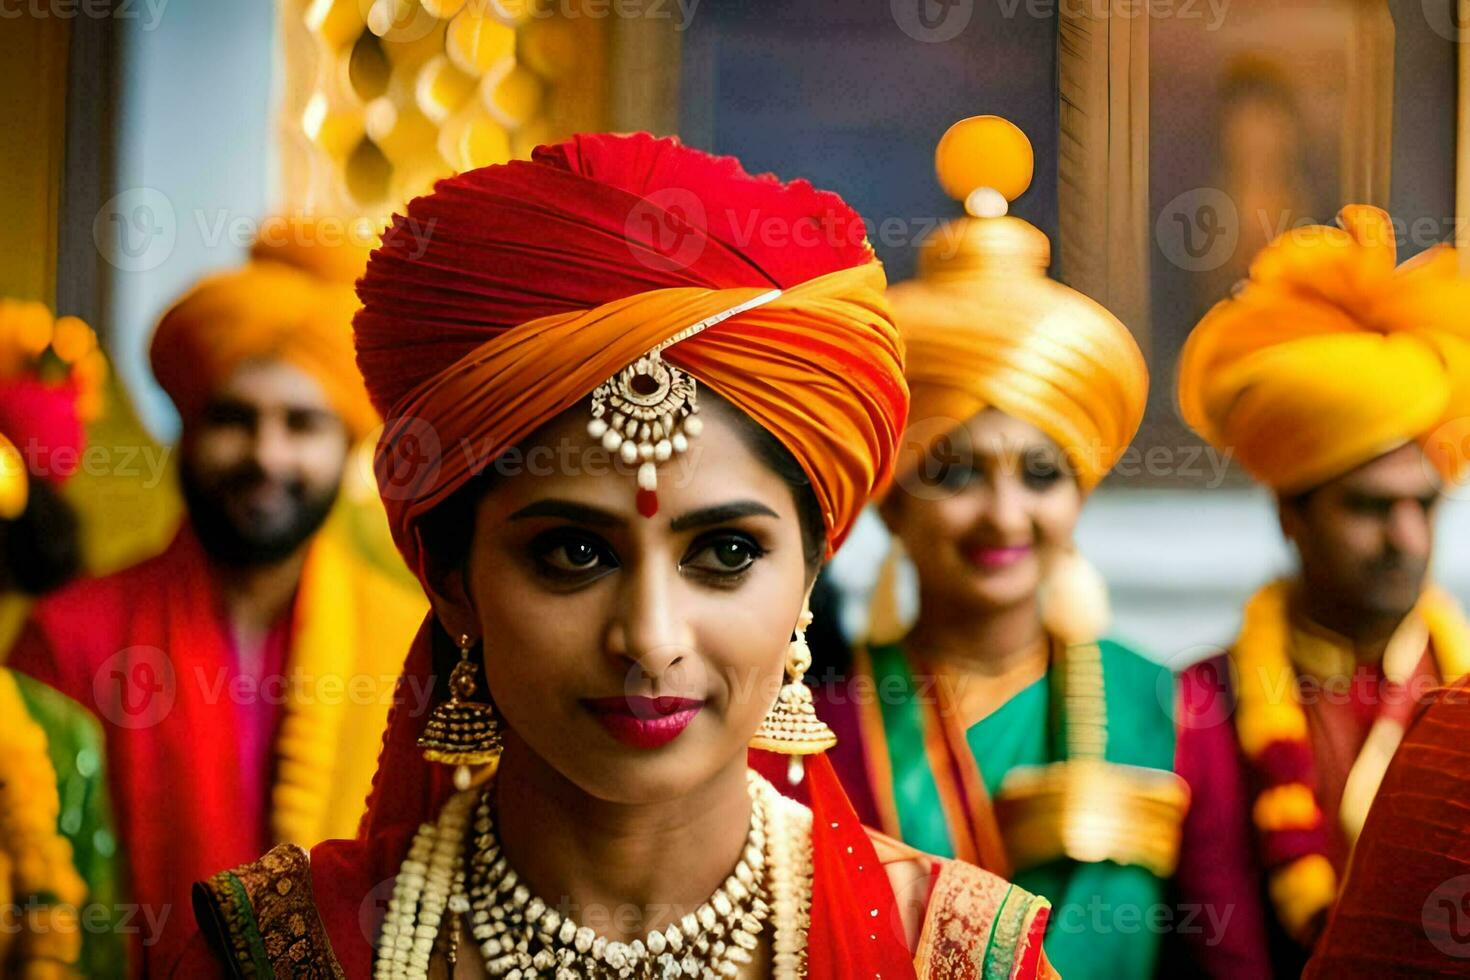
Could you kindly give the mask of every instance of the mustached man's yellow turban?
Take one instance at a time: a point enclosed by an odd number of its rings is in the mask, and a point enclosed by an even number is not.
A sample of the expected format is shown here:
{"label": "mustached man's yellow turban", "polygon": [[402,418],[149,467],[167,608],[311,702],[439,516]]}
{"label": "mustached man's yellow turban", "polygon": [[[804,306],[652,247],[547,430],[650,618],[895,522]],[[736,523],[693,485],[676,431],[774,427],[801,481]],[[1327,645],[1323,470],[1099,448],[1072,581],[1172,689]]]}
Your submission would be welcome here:
{"label": "mustached man's yellow turban", "polygon": [[355,439],[365,435],[379,422],[356,367],[350,322],[359,306],[352,283],[365,267],[369,248],[344,230],[321,221],[275,218],[264,223],[249,260],[243,267],[205,277],[165,313],[154,334],[150,354],[154,375],[186,421],[196,417],[209,401],[212,391],[243,363],[257,359],[279,359],[302,369],[318,381]]}
{"label": "mustached man's yellow turban", "polygon": [[1371,206],[1351,205],[1339,214],[1338,227],[1314,226],[1288,232],[1266,247],[1252,264],[1250,276],[1234,297],[1218,303],[1193,330],[1181,354],[1178,394],[1183,419],[1215,447],[1232,451],[1255,479],[1282,493],[1305,491],[1411,441],[1419,441],[1443,475],[1454,476],[1464,455],[1446,440],[1431,438],[1440,427],[1470,414],[1470,282],[1458,274],[1456,253],[1448,247],[1436,248],[1396,268],[1395,234],[1388,214]]}
{"label": "mustached man's yellow turban", "polygon": [[890,288],[889,297],[905,341],[912,405],[899,463],[899,476],[913,471],[937,440],[985,408],[992,407],[1036,426],[1062,448],[1084,491],[1091,490],[1121,457],[1138,429],[1145,407],[1148,379],[1143,356],[1128,329],[1100,304],[1046,276],[1050,247],[1045,235],[1024,220],[1006,215],[1007,203],[1027,188],[1032,172],[1031,146],[1019,129],[997,116],[975,116],[957,123],[944,135],[935,154],[939,181],[951,195],[964,200],[969,216],[948,223],[924,240],[917,278]]}

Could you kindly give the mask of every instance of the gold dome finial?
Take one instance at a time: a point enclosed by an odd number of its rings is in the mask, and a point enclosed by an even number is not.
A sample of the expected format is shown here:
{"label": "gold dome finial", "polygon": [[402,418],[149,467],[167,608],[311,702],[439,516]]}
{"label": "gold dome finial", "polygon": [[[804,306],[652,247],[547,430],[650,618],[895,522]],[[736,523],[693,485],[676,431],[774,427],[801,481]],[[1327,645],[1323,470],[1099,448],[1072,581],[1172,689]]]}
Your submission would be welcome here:
{"label": "gold dome finial", "polygon": [[1034,156],[1030,142],[1020,128],[1004,118],[993,115],[976,115],[956,122],[944,133],[935,151],[935,169],[939,182],[947,194],[964,204],[967,212],[974,217],[982,218],[1003,216],[1007,213],[1009,202],[1016,200],[1030,185],[1034,170]]}

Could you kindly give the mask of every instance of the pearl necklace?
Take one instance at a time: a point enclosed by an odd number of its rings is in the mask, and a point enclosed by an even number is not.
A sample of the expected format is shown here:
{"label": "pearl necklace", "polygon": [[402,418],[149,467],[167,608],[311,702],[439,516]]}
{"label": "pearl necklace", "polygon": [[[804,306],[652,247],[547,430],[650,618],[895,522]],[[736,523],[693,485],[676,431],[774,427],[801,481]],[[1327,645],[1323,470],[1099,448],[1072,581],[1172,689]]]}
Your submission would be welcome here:
{"label": "pearl necklace", "polygon": [[[774,976],[779,980],[795,980],[804,975],[812,874],[809,810],[781,795],[754,772],[748,774],[753,807],[751,831],[737,869],[705,904],[666,929],[630,943],[609,942],[533,897],[500,854],[490,807],[491,787],[459,793],[446,803],[436,824],[422,824],[397,875],[377,947],[375,980],[424,980],[442,925],[467,914],[490,975],[515,980],[554,975],[559,980],[617,978],[621,980],[734,977],[750,959],[765,919],[773,918]],[[471,860],[469,892],[465,889],[464,846],[471,808],[475,809],[476,848]]]}

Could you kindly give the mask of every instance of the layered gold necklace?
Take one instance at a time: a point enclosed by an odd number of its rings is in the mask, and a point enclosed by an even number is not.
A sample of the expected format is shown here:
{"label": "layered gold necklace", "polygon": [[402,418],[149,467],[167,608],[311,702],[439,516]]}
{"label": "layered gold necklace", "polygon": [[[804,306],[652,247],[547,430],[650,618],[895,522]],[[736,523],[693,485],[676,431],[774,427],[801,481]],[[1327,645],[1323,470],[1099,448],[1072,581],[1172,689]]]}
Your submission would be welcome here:
{"label": "layered gold necklace", "polygon": [[[454,938],[466,921],[490,976],[511,978],[554,977],[558,980],[644,980],[648,978],[731,978],[753,959],[768,921],[772,926],[775,977],[793,980],[804,973],[811,887],[810,811],[778,794],[762,777],[750,772],[751,823],[744,849],[734,871],[706,902],[667,927],[630,942],[610,941],[530,892],[504,856],[495,828],[491,786],[458,794],[446,803],[436,824],[421,827],[400,869],[379,938],[374,977],[383,980],[427,978],[430,960],[438,949],[453,959]],[[464,855],[472,821],[474,846],[466,868]]]}

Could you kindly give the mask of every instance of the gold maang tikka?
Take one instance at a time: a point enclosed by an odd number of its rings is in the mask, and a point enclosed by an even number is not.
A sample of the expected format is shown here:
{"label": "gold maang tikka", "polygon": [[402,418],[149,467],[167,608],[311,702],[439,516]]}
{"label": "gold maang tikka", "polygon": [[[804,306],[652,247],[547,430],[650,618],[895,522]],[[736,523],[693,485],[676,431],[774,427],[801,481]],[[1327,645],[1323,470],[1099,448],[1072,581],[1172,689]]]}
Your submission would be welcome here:
{"label": "gold maang tikka", "polygon": [[769,302],[782,294],[780,289],[773,289],[689,326],[657,346],[596,388],[591,397],[591,415],[586,431],[610,452],[617,452],[626,464],[639,463],[637,509],[642,516],[650,517],[658,512],[656,463],[664,462],[688,449],[689,441],[703,431],[697,401],[697,380],[662,358],[662,351],[733,316]]}

